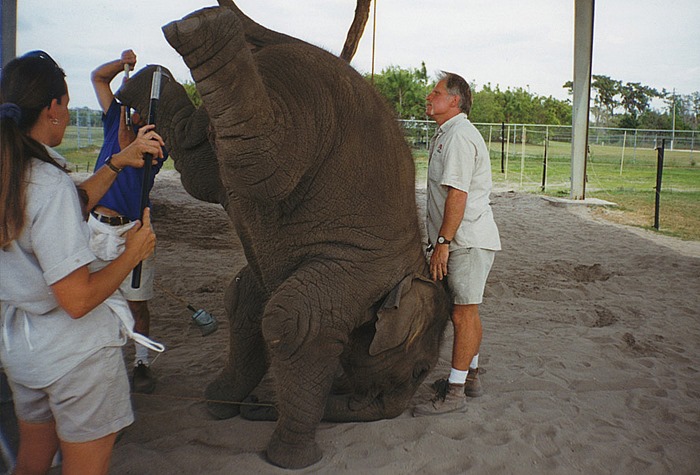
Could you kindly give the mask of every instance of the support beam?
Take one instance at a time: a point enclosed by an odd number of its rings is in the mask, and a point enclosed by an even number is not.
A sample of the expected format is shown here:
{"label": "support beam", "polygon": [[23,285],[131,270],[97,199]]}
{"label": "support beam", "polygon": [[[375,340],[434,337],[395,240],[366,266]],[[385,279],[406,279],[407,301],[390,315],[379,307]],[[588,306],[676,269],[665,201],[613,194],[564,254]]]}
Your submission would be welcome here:
{"label": "support beam", "polygon": [[571,193],[571,199],[585,199],[586,162],[588,144],[589,114],[593,34],[594,6],[595,0],[575,0],[574,57],[573,84],[572,125]]}
{"label": "support beam", "polygon": [[16,56],[16,41],[17,7],[17,0],[2,0],[0,8],[0,67],[3,67]]}

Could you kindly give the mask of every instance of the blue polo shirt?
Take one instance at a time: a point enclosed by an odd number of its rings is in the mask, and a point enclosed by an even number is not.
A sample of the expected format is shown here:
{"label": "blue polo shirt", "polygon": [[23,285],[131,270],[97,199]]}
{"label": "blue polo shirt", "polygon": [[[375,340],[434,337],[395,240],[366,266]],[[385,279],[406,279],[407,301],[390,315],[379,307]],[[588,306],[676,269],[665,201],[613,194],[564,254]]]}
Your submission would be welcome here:
{"label": "blue polo shirt", "polygon": [[[115,211],[131,220],[140,219],[141,212],[140,207],[141,194],[144,175],[143,169],[126,167],[118,176],[98,204]],[[104,141],[95,166],[95,171],[100,168],[109,157],[121,151],[119,144],[118,137],[121,106],[117,101],[113,100],[106,114],[102,115],[104,135]],[[164,161],[168,156],[164,150],[164,159],[159,159],[157,165],[152,165],[149,180],[149,191],[152,189],[156,175],[160,170]]]}

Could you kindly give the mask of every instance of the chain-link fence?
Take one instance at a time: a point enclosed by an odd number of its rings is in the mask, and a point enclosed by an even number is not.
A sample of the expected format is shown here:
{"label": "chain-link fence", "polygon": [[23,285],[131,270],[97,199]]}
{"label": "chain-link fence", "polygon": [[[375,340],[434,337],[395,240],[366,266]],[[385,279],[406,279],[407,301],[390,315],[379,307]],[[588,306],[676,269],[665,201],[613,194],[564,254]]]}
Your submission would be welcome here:
{"label": "chain-link fence", "polygon": [[[586,190],[590,191],[615,188],[642,189],[654,188],[658,150],[663,143],[665,151],[664,168],[664,190],[700,191],[700,149],[698,131],[625,129],[592,127],[589,131]],[[570,189],[571,159],[571,126],[555,126],[551,125],[476,123],[489,148],[493,167],[494,181],[519,190],[551,192]],[[64,156],[84,152],[85,158],[82,163],[94,162],[103,140],[101,123],[97,124],[91,110],[76,116],[76,125],[69,126],[59,150]],[[414,151],[419,181],[425,170],[429,145],[436,128],[435,122],[422,120],[401,120],[407,141]]]}
{"label": "chain-link fence", "polygon": [[[599,189],[647,189],[655,186],[658,149],[664,145],[664,189],[682,191],[700,191],[700,154],[697,131],[646,130],[591,127],[589,131],[586,190],[592,191]],[[557,191],[570,189],[571,161],[571,126],[560,126],[529,124],[501,124],[475,123],[489,147],[492,162],[494,181],[523,191]],[[426,159],[430,141],[437,126],[433,121],[403,120],[402,125],[405,131],[407,141],[420,161]]]}

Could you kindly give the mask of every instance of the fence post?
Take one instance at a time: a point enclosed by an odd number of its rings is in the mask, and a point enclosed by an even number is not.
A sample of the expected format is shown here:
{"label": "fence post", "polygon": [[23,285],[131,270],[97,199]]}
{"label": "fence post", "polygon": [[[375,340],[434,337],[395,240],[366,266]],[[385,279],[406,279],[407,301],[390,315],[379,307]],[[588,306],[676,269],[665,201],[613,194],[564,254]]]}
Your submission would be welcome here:
{"label": "fence post", "polygon": [[546,127],[545,136],[544,146],[543,167],[542,175],[541,190],[543,192],[545,192],[547,172],[547,160],[548,140],[548,136],[549,126]]}
{"label": "fence post", "polygon": [[520,183],[520,187],[522,190],[524,176],[525,158],[526,131],[526,127],[523,125],[521,136],[521,162]]}
{"label": "fence post", "polygon": [[510,139],[510,124],[507,129],[507,138],[505,154],[505,169],[504,167],[505,180],[507,181],[508,160],[509,155]]}
{"label": "fence post", "polygon": [[655,198],[655,204],[654,227],[657,231],[659,228],[659,220],[660,198],[662,178],[663,164],[664,158],[665,140],[667,139],[662,139],[660,148],[657,148],[657,173],[656,177]]}
{"label": "fence post", "polygon": [[501,173],[505,173],[505,164],[504,166],[505,160],[505,124],[506,123],[502,122],[501,127]]}
{"label": "fence post", "polygon": [[625,152],[626,138],[627,133],[626,130],[624,131],[623,140],[622,151],[620,167],[620,176],[622,176],[623,170],[624,156]]}
{"label": "fence post", "polygon": [[76,145],[79,150],[81,148],[80,143],[80,120],[79,122],[80,117],[79,113],[79,109],[76,109],[76,137],[77,135],[76,141]]}

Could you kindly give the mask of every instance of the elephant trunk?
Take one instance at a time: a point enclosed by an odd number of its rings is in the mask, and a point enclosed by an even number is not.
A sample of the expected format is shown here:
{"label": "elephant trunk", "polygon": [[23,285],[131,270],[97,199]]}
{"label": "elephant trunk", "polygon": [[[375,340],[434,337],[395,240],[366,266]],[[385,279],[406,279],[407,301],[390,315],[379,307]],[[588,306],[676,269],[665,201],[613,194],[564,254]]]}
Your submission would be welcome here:
{"label": "elephant trunk", "polygon": [[[168,152],[181,176],[184,188],[194,197],[204,201],[226,205],[227,199],[219,175],[218,164],[212,147],[208,139],[209,120],[203,107],[196,110],[183,86],[176,82],[169,71],[164,68],[164,79],[161,86],[161,96],[156,118],[156,129],[163,138]],[[125,104],[136,109],[143,116],[148,113],[151,78],[157,66],[149,65],[140,71],[115,93],[115,97]]]}
{"label": "elephant trunk", "polygon": [[401,414],[407,406],[410,401],[413,391],[401,391],[406,394],[399,394],[393,391],[391,395],[381,393],[361,396],[354,394],[330,395],[326,403],[325,411],[323,419],[330,422],[368,422],[377,420],[394,418]]}
{"label": "elephant trunk", "polygon": [[215,132],[214,142],[222,173],[222,179],[227,189],[237,188],[241,193],[250,193],[252,198],[271,198],[265,193],[279,193],[278,188],[269,182],[279,167],[275,161],[277,147],[273,140],[276,128],[273,106],[245,38],[241,21],[232,10],[215,7],[201,10],[163,27],[166,39],[182,56],[191,72]]}

